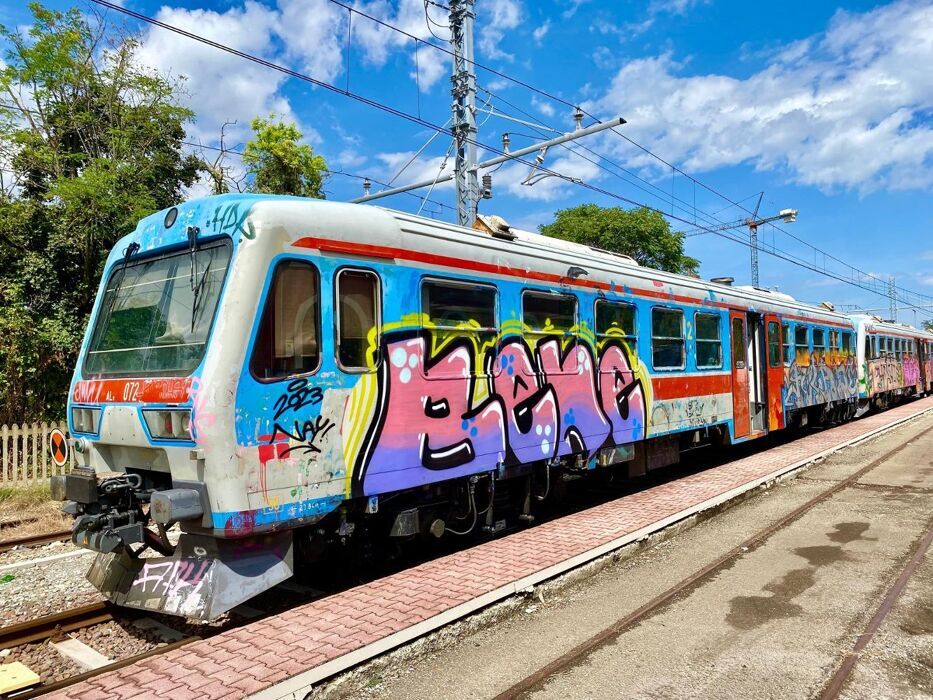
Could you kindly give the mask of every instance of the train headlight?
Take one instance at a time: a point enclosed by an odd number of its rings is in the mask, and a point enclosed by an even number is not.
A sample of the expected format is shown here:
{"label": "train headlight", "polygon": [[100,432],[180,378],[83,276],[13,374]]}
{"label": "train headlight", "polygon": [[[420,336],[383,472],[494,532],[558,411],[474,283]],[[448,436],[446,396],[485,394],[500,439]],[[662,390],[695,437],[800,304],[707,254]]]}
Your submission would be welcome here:
{"label": "train headlight", "polygon": [[72,409],[72,426],[75,433],[83,433],[95,435],[99,432],[101,409],[88,407],[74,406]]}
{"label": "train headlight", "polygon": [[166,409],[147,409],[142,412],[152,439],[169,440],[191,440],[190,425],[190,410]]}

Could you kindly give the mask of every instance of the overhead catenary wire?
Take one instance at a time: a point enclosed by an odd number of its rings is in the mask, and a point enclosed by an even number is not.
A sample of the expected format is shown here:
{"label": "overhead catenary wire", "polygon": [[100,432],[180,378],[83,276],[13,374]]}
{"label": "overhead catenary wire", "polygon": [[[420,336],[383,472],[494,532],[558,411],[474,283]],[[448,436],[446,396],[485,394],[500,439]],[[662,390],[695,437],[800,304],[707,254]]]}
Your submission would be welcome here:
{"label": "overhead catenary wire", "polygon": [[[326,82],[273,62],[223,44],[105,0],[91,0],[97,4],[220,50],[264,66],[349,98],[424,127],[434,129],[453,136],[451,131],[420,117]],[[644,204],[543,166],[538,165],[538,171],[579,185],[593,191],[639,207],[645,206]],[[790,261],[819,273],[874,293],[879,293],[878,290],[829,272],[816,266],[794,261],[775,252],[766,250],[770,255]],[[571,103],[524,82],[474,62],[478,66],[535,92],[549,97],[568,106],[577,107]],[[677,172],[736,206],[740,206],[725,196],[658,157],[663,162]],[[508,155],[502,150],[482,143],[472,138],[466,138],[467,142],[501,155]],[[359,14],[401,33],[415,37],[400,29],[364,13],[354,10]],[[670,218],[688,224],[692,222],[654,207],[645,207]],[[710,231],[717,235],[749,246],[748,242],[730,237],[719,231]],[[650,152],[615,129],[611,130],[646,151]],[[449,54],[453,52],[420,39],[428,45]],[[531,167],[535,164],[521,158],[513,159]],[[598,123],[603,123],[598,118],[584,111],[584,113]],[[351,9],[337,0],[329,0],[346,8]],[[908,307],[926,310],[907,303]]]}

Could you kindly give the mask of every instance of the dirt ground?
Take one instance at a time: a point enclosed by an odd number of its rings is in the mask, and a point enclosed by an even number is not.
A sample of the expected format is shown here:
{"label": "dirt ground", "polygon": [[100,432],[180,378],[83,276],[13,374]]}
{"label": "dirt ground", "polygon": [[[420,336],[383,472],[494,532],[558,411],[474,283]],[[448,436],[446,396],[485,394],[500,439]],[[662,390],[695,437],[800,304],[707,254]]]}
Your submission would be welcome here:
{"label": "dirt ground", "polygon": [[30,486],[18,488],[0,488],[0,542],[69,528],[73,518],[61,513],[61,503],[50,500],[47,486]]}

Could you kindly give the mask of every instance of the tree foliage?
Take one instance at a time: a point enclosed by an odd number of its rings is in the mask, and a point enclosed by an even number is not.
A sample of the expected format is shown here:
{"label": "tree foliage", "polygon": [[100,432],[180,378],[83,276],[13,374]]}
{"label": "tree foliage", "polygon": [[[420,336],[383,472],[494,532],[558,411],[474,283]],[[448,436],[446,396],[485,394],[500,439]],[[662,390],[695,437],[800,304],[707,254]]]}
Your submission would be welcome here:
{"label": "tree foliage", "polygon": [[542,234],[630,256],[643,266],[683,274],[695,274],[699,264],[698,260],[685,255],[683,247],[684,234],[672,231],[668,222],[660,213],[646,208],[627,210],[617,207],[605,208],[595,204],[585,204],[557,211],[554,222],[539,227]]}
{"label": "tree foliage", "polygon": [[924,330],[933,333],[933,320],[925,320],[922,324]]}
{"label": "tree foliage", "polygon": [[275,115],[270,115],[269,120],[257,117],[250,124],[256,136],[246,145],[243,156],[243,162],[253,179],[252,189],[259,193],[283,194],[324,199],[323,184],[327,166],[323,157],[314,153],[310,145],[299,143],[304,136],[295,125],[277,121]]}
{"label": "tree foliage", "polygon": [[60,14],[32,3],[33,23],[26,32],[0,27],[0,32],[8,48],[0,75],[0,161],[4,165],[0,201],[0,423],[61,417],[70,376],[107,254],[118,238],[133,230],[139,218],[177,202],[197,177],[201,161],[183,152],[184,126],[194,115],[175,101],[181,85],[140,67],[134,59],[138,44],[132,36],[116,35],[75,10]]}

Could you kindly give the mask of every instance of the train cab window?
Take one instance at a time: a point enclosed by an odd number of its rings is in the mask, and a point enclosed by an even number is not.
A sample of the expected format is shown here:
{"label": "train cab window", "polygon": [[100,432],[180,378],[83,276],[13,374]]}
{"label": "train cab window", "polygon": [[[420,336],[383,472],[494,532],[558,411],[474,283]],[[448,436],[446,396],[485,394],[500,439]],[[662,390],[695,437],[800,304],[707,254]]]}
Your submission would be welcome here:
{"label": "train cab window", "polygon": [[853,333],[846,331],[842,332],[842,350],[850,354],[854,354],[855,350],[854,345]]}
{"label": "train cab window", "polygon": [[597,338],[601,340],[606,339],[617,339],[623,341],[628,348],[633,354],[637,353],[637,338],[635,318],[636,310],[634,305],[600,299],[595,302],[595,329]]}
{"label": "train cab window", "polygon": [[[447,336],[473,338],[479,348],[494,341],[497,334],[497,290],[493,286],[452,281],[426,280],[422,284],[421,306],[423,319],[427,322],[436,340],[441,341]],[[462,367],[449,367],[442,363],[425,370],[425,376],[432,378],[444,376],[462,376]]]}
{"label": "train cab window", "polygon": [[715,314],[698,313],[695,316],[696,356],[696,365],[698,369],[717,369],[722,367],[722,349],[720,325],[720,317]]}
{"label": "train cab window", "polygon": [[797,354],[804,352],[809,352],[809,327],[807,326],[798,324],[795,328],[795,345]]}
{"label": "train cab window", "polygon": [[825,330],[821,328],[813,328],[813,353],[824,354],[826,349],[826,341]]}
{"label": "train cab window", "polygon": [[782,341],[783,363],[788,366],[791,364],[793,357],[793,347],[790,340],[790,329],[789,324],[784,323],[781,328],[782,336]]}
{"label": "train cab window", "polygon": [[276,268],[263,313],[252,354],[250,365],[253,375],[260,380],[268,380],[313,372],[319,367],[321,357],[320,344],[320,293],[319,276],[315,267],[309,263],[291,260],[279,264]]}
{"label": "train cab window", "polygon": [[655,369],[683,369],[685,365],[685,347],[684,314],[680,310],[657,307],[652,309],[652,361]]}
{"label": "train cab window", "polygon": [[[370,334],[377,334],[380,320],[379,277],[374,273],[366,270],[342,269],[337,274],[335,288],[337,304],[337,360],[342,369],[352,371],[363,371],[375,369],[376,357],[368,358],[367,353],[370,347]],[[372,337],[373,347],[378,342],[377,337]]]}

